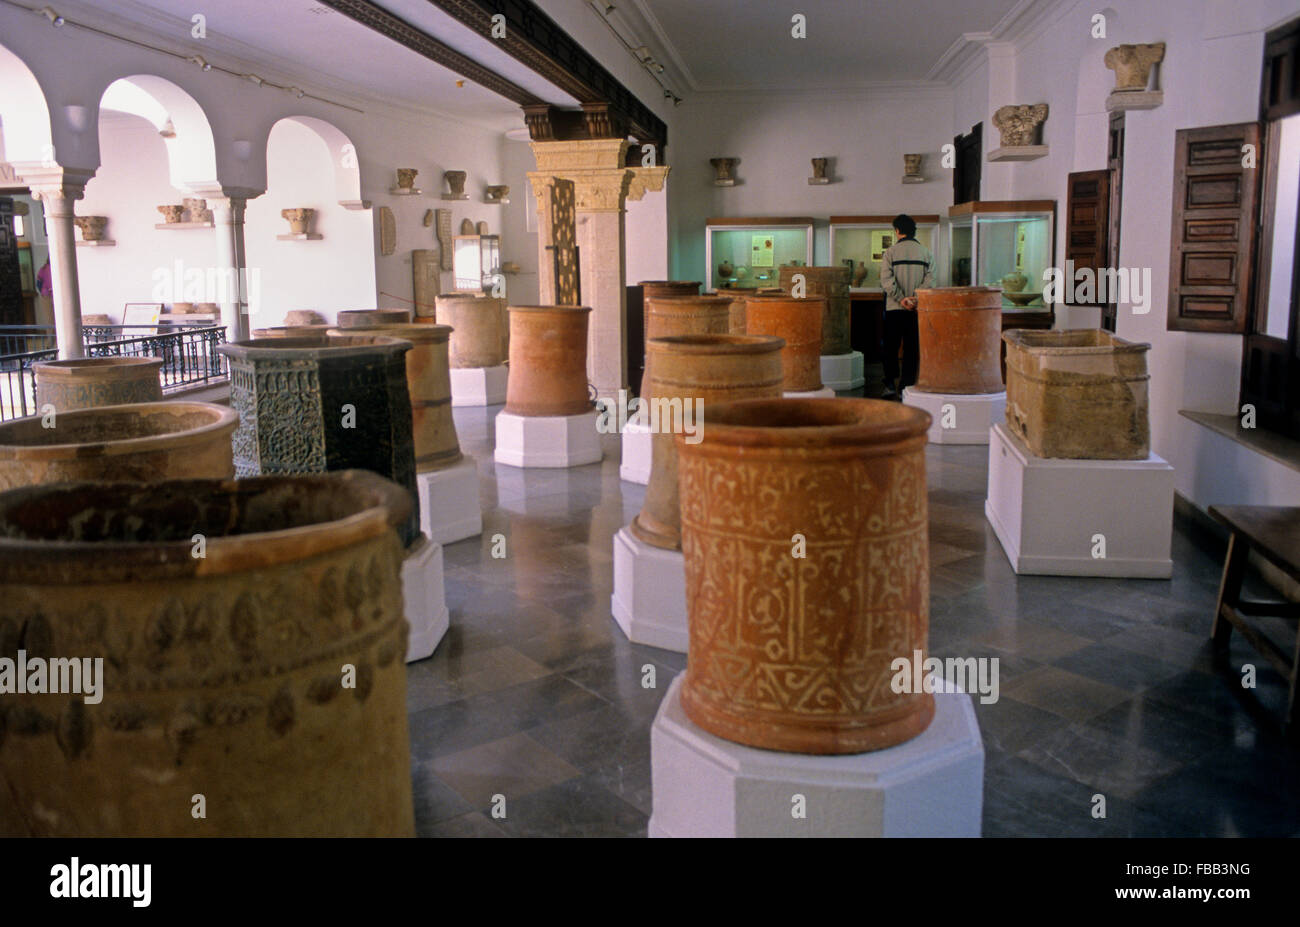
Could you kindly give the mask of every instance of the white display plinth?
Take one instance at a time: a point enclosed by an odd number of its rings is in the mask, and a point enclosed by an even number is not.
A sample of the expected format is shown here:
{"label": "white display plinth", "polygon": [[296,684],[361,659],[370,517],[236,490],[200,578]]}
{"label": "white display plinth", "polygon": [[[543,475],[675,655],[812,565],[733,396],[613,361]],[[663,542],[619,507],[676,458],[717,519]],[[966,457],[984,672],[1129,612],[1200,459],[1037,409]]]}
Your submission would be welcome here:
{"label": "white display plinth", "polygon": [[1019,574],[1159,578],[1172,576],[1171,543],[1175,470],[1155,453],[1142,460],[1051,459],[1035,457],[1001,422],[990,430],[988,493],[984,510],[1014,570]]}
{"label": "white display plinth", "polygon": [[929,443],[977,445],[988,444],[990,426],[1005,420],[1006,391],[982,394],[953,394],[924,392],[908,386],[902,393],[902,403],[927,411],[932,419],[928,434]]}
{"label": "white display plinth", "polygon": [[622,455],[620,467],[620,479],[644,485],[648,484],[652,460],[652,433],[649,425],[639,414],[627,422],[623,429],[621,437]]}
{"label": "white display plinth", "polygon": [[565,468],[600,462],[602,454],[597,428],[598,416],[594,410],[570,416],[546,416],[526,417],[502,411],[495,418],[496,439],[495,462],[525,468]]}
{"label": "white display plinth", "polygon": [[446,544],[482,534],[482,520],[479,496],[477,467],[474,458],[466,456],[453,466],[433,471],[417,473],[416,479],[422,531],[438,544]]}
{"label": "white display plinth", "polygon": [[[670,684],[651,728],[652,810],[648,831],[650,837],[978,837],[981,832],[984,750],[970,696],[956,692],[935,692],[935,718],[917,738],[887,749],[846,756],[818,756],[757,749],[721,739],[698,728],[686,717],[680,702],[683,673]],[[801,796],[806,818],[793,817],[795,796]]]}
{"label": "white display plinth", "polygon": [[614,536],[614,590],[611,599],[611,609],[616,622],[631,642],[683,653],[688,649],[688,632],[685,590],[684,556],[680,550],[667,550],[647,544],[635,536],[627,526]]}
{"label": "white display plinth", "polygon": [[449,611],[446,607],[442,547],[422,534],[409,547],[402,564],[401,575],[405,616],[410,626],[406,659],[407,663],[423,659],[432,654],[449,628]]}
{"label": "white display plinth", "polygon": [[822,389],[815,391],[788,391],[783,393],[783,398],[796,398],[800,399],[817,398],[835,398],[835,391],[830,387],[824,385]]}
{"label": "white display plinth", "polygon": [[838,391],[845,391],[860,388],[865,385],[865,368],[864,355],[856,350],[842,355],[822,355],[820,359],[821,367],[821,378],[825,386]]}
{"label": "white display plinth", "polygon": [[492,367],[476,368],[450,368],[450,375],[452,402],[452,407],[488,406],[502,404],[506,401],[508,374],[508,367],[504,364]]}

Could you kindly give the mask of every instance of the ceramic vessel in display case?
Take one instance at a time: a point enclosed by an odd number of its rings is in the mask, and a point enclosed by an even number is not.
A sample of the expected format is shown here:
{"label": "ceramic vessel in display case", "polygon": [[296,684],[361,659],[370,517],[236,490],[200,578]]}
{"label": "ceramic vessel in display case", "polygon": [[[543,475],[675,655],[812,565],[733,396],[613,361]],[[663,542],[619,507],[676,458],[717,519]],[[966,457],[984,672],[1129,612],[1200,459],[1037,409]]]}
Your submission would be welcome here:
{"label": "ceramic vessel in display case", "polygon": [[[784,264],[811,265],[813,260],[813,219],[809,217],[724,217],[708,219],[705,231],[706,263],[711,278],[707,288],[712,291],[724,291],[730,289],[752,289],[778,286],[778,268]],[[729,265],[734,275],[725,278],[720,271]]]}
{"label": "ceramic vessel in display case", "polygon": [[[897,240],[892,226],[895,215],[831,216],[829,228],[831,264],[853,268],[852,291],[857,292],[880,292],[880,269],[882,253]],[[939,286],[943,279],[939,229],[940,219],[939,215],[919,214],[911,216],[917,223],[916,240],[930,250],[936,257],[934,285]]]}

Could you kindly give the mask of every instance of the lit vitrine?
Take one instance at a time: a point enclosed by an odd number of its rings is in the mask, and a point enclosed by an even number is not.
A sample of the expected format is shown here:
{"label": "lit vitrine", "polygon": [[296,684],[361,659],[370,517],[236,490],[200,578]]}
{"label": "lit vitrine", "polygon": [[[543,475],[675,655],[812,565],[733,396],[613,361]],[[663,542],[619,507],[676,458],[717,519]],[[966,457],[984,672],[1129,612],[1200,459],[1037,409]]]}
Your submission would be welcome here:
{"label": "lit vitrine", "polygon": [[708,218],[706,226],[706,258],[710,290],[749,289],[778,286],[779,267],[784,264],[812,265],[813,256],[813,219],[806,217],[781,218],[757,217]]}
{"label": "lit vitrine", "polygon": [[948,253],[950,281],[953,286],[980,285],[1003,287],[1003,309],[1051,309],[1050,304],[1044,302],[1045,273],[1054,260],[1055,201],[976,201],[955,205],[949,209],[949,230]]}
{"label": "lit vitrine", "polygon": [[[829,230],[830,264],[845,265],[852,269],[851,288],[852,292],[867,293],[881,290],[880,271],[883,252],[895,243],[896,238],[892,224],[896,214],[859,216],[831,216]],[[917,224],[915,239],[936,255],[935,284],[940,284],[942,265],[938,247],[940,239],[939,230],[940,217],[936,215],[917,215],[912,217]]]}
{"label": "lit vitrine", "polygon": [[499,235],[458,235],[453,237],[453,269],[455,290],[467,292],[482,292],[492,287],[496,276],[501,273],[500,245]]}

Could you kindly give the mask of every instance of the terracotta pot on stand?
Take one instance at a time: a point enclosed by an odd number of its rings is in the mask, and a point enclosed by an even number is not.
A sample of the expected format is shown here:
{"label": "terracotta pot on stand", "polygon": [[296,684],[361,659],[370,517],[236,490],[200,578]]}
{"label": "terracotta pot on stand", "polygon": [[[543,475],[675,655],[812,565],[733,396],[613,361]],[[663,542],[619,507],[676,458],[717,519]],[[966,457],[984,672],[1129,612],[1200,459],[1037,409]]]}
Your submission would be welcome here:
{"label": "terracotta pot on stand", "polygon": [[924,392],[957,394],[999,393],[1003,388],[1001,366],[1002,298],[998,287],[973,286],[920,289],[916,291],[920,356],[919,374],[914,389]]}
{"label": "terracotta pot on stand", "polygon": [[[718,737],[765,749],[818,754],[846,754],[886,748],[917,736],[929,725],[935,708],[931,693],[893,693],[891,661],[927,650],[929,595],[927,502],[924,452],[930,417],[919,409],[881,401],[856,399],[750,400],[705,408],[703,440],[693,446],[677,435],[682,531],[690,641],[681,703],[691,721]],[[796,534],[807,541],[802,557],[793,555]]]}
{"label": "terracotta pot on stand", "polygon": [[412,434],[417,472],[427,472],[451,466],[462,459],[451,406],[451,392],[448,359],[448,342],[453,330],[447,325],[408,323],[400,324],[355,325],[350,328],[331,331],[331,335],[377,334],[409,341],[413,347],[406,355],[406,376],[412,411]]}
{"label": "terracotta pot on stand", "polygon": [[451,367],[456,369],[497,367],[505,362],[508,350],[508,321],[504,299],[463,294],[437,296],[437,313],[441,322],[452,327],[449,354]]}
{"label": "terracotta pot on stand", "polygon": [[37,410],[51,404],[58,412],[114,405],[159,401],[163,398],[160,375],[164,360],[156,357],[99,357],[38,362],[33,364]]}
{"label": "terracotta pot on stand", "polygon": [[208,403],[176,401],[119,405],[58,413],[54,428],[46,428],[41,417],[33,416],[0,424],[0,490],[45,483],[88,481],[147,481],[196,477],[226,478],[234,475],[232,440],[239,418],[230,408]]}
{"label": "terracotta pot on stand", "polygon": [[554,306],[510,306],[510,368],[505,412],[525,417],[577,415],[592,410],[586,370],[588,317],[591,311],[589,307]]}
{"label": "terracotta pot on stand", "polygon": [[382,308],[370,310],[340,310],[336,315],[338,328],[368,327],[378,324],[405,324],[412,321],[412,314],[410,310],[399,308]]}
{"label": "terracotta pot on stand", "polygon": [[[650,403],[680,403],[693,428],[698,427],[700,407],[749,398],[780,398],[783,380],[780,351],[784,344],[780,338],[723,334],[698,334],[652,339],[649,343],[654,372],[647,382]],[[657,419],[659,427],[652,435],[652,465],[643,508],[630,525],[631,533],[652,546],[675,550],[681,548],[677,454],[673,439],[676,422],[664,417],[668,410],[661,407]]]}
{"label": "terracotta pot on stand", "polygon": [[[0,494],[0,597],[7,603],[0,624],[0,656],[13,660],[24,645],[29,656],[102,657],[98,703],[80,694],[6,694],[7,729],[0,755],[0,833],[48,836],[414,836],[404,663],[407,631],[398,572],[401,550],[394,528],[405,520],[410,504],[403,489],[371,473],[353,472],[298,477],[42,486]],[[195,820],[193,795],[205,797],[208,818]],[[204,537],[204,557],[194,556],[195,534]]]}
{"label": "terracotta pot on stand", "polygon": [[825,311],[823,297],[798,299],[782,292],[748,295],[746,302],[746,330],[749,335],[773,335],[784,339],[786,346],[782,351],[785,392],[812,392],[822,389],[820,360],[822,339],[821,326]]}
{"label": "terracotta pot on stand", "polygon": [[808,297],[825,297],[826,301],[822,324],[822,341],[820,354],[830,356],[846,354],[852,350],[850,340],[850,322],[851,304],[849,291],[852,274],[850,268],[844,265],[824,267],[782,265],[779,269],[779,281],[781,289],[786,292],[791,292],[795,274],[803,274],[805,284],[804,295]]}
{"label": "terracotta pot on stand", "polygon": [[745,307],[746,303],[745,295],[732,298],[729,309],[729,326],[728,330],[730,334],[747,334]]}

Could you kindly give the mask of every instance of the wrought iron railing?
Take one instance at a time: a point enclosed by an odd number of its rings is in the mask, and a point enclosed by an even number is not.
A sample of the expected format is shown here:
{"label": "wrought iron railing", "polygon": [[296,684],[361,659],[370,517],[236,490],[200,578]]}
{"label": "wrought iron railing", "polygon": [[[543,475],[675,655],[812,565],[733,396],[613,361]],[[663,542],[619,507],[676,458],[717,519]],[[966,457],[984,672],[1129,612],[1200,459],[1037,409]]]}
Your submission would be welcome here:
{"label": "wrought iron railing", "polygon": [[[200,385],[227,377],[225,359],[215,348],[225,341],[225,326],[179,324],[170,331],[156,331],[154,326],[87,326],[83,328],[83,345],[87,357],[148,356],[163,358],[160,376],[164,392]],[[0,326],[0,348],[21,348],[0,354],[0,420],[9,420],[37,413],[33,363],[57,359],[58,353],[54,343],[53,330],[34,326]]]}

